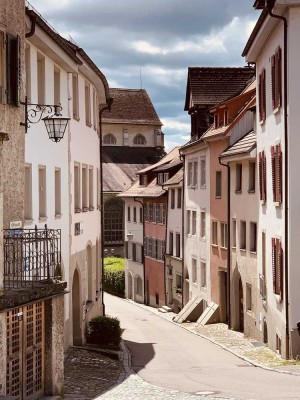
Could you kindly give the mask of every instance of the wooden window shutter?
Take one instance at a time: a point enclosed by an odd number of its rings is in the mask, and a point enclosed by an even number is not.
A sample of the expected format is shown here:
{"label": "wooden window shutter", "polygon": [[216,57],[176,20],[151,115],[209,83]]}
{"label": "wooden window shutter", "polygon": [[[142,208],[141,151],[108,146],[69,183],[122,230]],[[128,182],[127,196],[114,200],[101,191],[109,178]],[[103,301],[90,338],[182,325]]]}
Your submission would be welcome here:
{"label": "wooden window shutter", "polygon": [[20,77],[20,40],[19,36],[15,36],[8,34],[6,36],[7,41],[6,46],[6,72],[7,78],[6,82],[7,90],[7,103],[14,106],[19,106],[19,99]]}
{"label": "wooden window shutter", "polygon": [[277,51],[277,85],[278,83],[277,92],[277,107],[280,107],[281,105],[282,93],[282,63],[281,48],[279,47]]}
{"label": "wooden window shutter", "polygon": [[276,102],[277,104],[276,98],[276,94],[277,94],[275,89],[276,87],[276,83],[275,66],[275,55],[272,55],[271,60],[271,82],[272,100],[272,105],[273,111],[276,107]]}
{"label": "wooden window shutter", "polygon": [[281,240],[277,239],[276,241],[277,255],[277,280],[277,295],[278,293],[280,297],[280,301],[284,300],[283,299],[283,253],[281,244]]}
{"label": "wooden window shutter", "polygon": [[128,258],[128,243],[126,240],[125,245],[125,256],[127,260]]}
{"label": "wooden window shutter", "polygon": [[262,153],[262,196],[263,196],[262,200],[265,201],[266,201],[267,197],[267,193],[266,188],[267,188],[266,181],[266,157],[264,151]]}
{"label": "wooden window shutter", "polygon": [[277,200],[278,202],[282,202],[282,157],[281,144],[278,144],[276,147],[277,163],[276,168],[277,166],[276,176],[277,174]]}
{"label": "wooden window shutter", "polygon": [[271,146],[271,159],[272,177],[272,182],[273,198],[274,203],[276,200],[276,165],[275,154],[275,150],[274,146]]}
{"label": "wooden window shutter", "polygon": [[260,200],[263,200],[262,183],[263,185],[262,178],[262,154],[260,151],[258,156],[259,160],[259,186],[260,196]]}
{"label": "wooden window shutter", "polygon": [[272,267],[273,285],[273,292],[276,293],[276,247],[275,238],[272,238]]}

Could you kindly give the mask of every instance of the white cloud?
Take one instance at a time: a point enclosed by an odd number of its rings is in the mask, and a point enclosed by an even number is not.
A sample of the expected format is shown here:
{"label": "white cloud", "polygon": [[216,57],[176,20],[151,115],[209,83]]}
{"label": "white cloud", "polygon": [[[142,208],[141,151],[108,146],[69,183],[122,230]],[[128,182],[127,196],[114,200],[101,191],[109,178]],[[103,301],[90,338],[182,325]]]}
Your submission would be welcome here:
{"label": "white cloud", "polygon": [[173,130],[178,131],[185,131],[182,133],[185,133],[189,131],[190,129],[190,124],[188,123],[181,122],[172,118],[163,118],[162,121],[164,128]]}

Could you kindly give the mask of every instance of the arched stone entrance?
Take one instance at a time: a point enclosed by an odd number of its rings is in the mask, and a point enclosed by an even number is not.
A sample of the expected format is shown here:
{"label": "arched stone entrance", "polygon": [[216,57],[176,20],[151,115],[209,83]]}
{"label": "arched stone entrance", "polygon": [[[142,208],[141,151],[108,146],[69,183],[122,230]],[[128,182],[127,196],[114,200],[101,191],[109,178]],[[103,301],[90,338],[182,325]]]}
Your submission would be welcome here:
{"label": "arched stone entrance", "polygon": [[81,298],[80,293],[80,283],[79,274],[77,270],[77,268],[74,273],[73,279],[72,290],[72,313],[73,335],[73,345],[82,345],[81,319],[80,298]]}
{"label": "arched stone entrance", "polygon": [[236,268],[233,274],[233,280],[232,303],[233,307],[232,312],[232,328],[237,331],[244,332],[244,297],[242,281],[240,273],[237,268]]}

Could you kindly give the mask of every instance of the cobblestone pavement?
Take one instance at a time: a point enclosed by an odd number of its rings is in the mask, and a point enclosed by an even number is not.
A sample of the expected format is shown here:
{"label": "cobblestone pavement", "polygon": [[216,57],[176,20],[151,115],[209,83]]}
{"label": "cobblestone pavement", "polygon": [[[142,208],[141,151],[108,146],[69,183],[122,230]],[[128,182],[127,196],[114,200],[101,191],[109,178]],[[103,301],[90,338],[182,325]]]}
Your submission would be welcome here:
{"label": "cobblestone pavement", "polygon": [[[231,330],[229,330],[227,324],[220,323],[203,326],[199,326],[195,323],[185,323],[178,326],[180,326],[216,344],[252,364],[267,369],[271,369],[282,373],[286,373],[300,375],[300,365],[291,365],[294,363],[282,359],[276,354],[262,343],[253,339],[245,338],[242,333]],[[162,313],[158,311],[158,309],[141,304],[137,304],[131,300],[125,300],[138,306],[146,309],[173,323],[173,318],[177,315],[171,312],[167,313]]]}
{"label": "cobblestone pavement", "polygon": [[108,356],[96,351],[73,347],[68,350],[65,360],[65,378],[64,399],[71,400],[89,400],[95,398],[109,389],[117,382],[120,376],[124,378],[124,371],[122,361],[116,360]]}

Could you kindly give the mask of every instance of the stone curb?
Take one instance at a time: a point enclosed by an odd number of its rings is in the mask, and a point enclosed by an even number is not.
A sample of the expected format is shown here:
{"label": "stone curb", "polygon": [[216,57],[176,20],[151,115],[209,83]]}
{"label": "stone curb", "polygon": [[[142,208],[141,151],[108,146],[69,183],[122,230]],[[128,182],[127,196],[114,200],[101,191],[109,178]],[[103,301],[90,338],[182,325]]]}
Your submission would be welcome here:
{"label": "stone curb", "polygon": [[142,308],[153,313],[155,315],[183,329],[184,329],[194,335],[199,336],[222,348],[223,349],[254,366],[257,367],[270,371],[276,372],[278,373],[292,375],[296,376],[300,376],[300,373],[298,373],[290,371],[282,370],[278,370],[272,367],[268,367],[258,363],[238,353],[231,349],[226,347],[220,343],[219,343],[213,339],[206,336],[200,333],[195,332],[190,329],[189,328],[163,317],[163,315],[161,315],[150,310],[148,309],[151,308],[143,305],[144,304],[137,303],[129,299],[123,299],[121,300],[126,301],[140,308]]}

